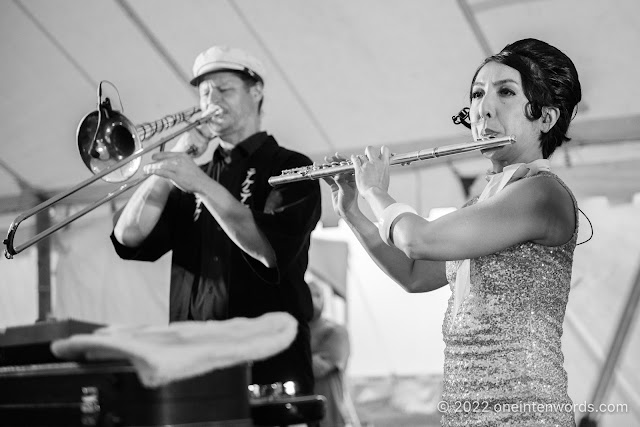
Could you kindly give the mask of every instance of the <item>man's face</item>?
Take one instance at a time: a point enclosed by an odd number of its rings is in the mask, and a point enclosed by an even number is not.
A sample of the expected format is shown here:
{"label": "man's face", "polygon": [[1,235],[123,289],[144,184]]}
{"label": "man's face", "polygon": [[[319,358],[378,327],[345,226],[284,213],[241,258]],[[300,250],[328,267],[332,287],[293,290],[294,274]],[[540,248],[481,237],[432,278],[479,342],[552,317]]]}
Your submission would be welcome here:
{"label": "man's face", "polygon": [[259,102],[262,98],[262,87],[260,83],[249,87],[236,73],[224,71],[207,74],[199,84],[200,106],[204,115],[216,111],[215,117],[207,123],[207,127],[213,134],[225,139],[225,135],[241,132],[248,123],[252,123],[257,116]]}

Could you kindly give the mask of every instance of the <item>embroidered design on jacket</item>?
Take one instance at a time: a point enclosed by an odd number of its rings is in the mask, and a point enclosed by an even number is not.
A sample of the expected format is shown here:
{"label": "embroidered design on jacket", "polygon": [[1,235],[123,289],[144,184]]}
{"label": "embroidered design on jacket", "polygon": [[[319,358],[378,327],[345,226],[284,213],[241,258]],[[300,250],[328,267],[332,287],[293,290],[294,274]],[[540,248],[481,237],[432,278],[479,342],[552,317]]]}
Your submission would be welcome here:
{"label": "embroidered design on jacket", "polygon": [[251,179],[256,172],[256,168],[249,168],[247,171],[247,175],[241,186],[241,190],[240,199],[241,203],[248,207],[247,201],[252,195],[250,186],[255,182],[253,179]]}
{"label": "embroidered design on jacket", "polygon": [[193,221],[196,222],[199,218],[202,211],[202,200],[199,195],[195,195],[195,208],[193,217]]}

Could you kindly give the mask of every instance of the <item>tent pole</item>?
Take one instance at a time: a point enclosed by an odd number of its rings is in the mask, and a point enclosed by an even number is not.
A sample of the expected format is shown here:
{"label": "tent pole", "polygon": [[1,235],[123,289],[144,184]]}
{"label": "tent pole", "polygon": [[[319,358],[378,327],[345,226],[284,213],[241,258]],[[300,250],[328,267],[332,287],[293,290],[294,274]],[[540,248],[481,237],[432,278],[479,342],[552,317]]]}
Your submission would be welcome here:
{"label": "tent pole", "polygon": [[591,399],[591,403],[595,412],[589,412],[584,415],[579,424],[579,427],[593,427],[597,426],[597,421],[603,412],[597,410],[600,404],[602,404],[611,382],[620,355],[624,347],[625,341],[633,321],[640,297],[640,263],[639,263],[634,283],[623,311],[620,317],[617,328],[606,359],[596,386]]}
{"label": "tent pole", "polygon": [[480,45],[485,56],[489,56],[493,53],[488,41],[478,22],[473,10],[472,9],[467,0],[458,0],[458,4],[462,12],[477,40]]}
{"label": "tent pole", "polygon": [[[51,239],[43,239],[37,245],[38,287],[38,316],[37,321],[44,321],[49,319],[51,311]],[[38,233],[49,228],[51,224],[50,209],[47,209],[36,215],[36,228]]]}

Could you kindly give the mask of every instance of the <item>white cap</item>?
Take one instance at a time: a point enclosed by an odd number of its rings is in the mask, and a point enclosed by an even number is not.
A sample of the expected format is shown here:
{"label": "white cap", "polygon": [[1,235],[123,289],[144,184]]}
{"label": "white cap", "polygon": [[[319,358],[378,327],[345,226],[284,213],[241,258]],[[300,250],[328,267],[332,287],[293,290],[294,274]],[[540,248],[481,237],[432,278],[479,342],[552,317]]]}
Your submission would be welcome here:
{"label": "white cap", "polygon": [[210,72],[226,70],[234,70],[243,72],[255,79],[264,82],[264,78],[266,74],[263,64],[256,58],[241,49],[222,46],[214,46],[197,55],[193,67],[193,79],[189,82],[196,87],[200,82],[201,77]]}

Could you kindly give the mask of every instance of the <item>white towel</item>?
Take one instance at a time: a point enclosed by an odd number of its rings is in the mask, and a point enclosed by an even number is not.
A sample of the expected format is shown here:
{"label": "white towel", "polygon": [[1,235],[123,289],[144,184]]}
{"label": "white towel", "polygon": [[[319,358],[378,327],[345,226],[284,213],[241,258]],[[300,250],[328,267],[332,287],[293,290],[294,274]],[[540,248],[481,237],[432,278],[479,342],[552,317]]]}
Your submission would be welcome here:
{"label": "white towel", "polygon": [[92,334],[78,334],[65,339],[54,341],[51,345],[52,353],[61,359],[114,360],[129,360],[135,368],[142,384],[148,387],[157,387],[173,381],[201,375],[213,370],[264,359],[279,353],[289,347],[297,333],[297,320],[286,312],[271,312],[256,318],[235,318],[223,321],[191,321],[177,322],[164,326],[137,326],[127,327],[111,326],[99,329]]}

